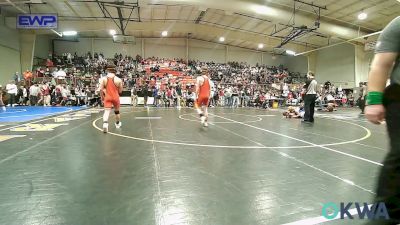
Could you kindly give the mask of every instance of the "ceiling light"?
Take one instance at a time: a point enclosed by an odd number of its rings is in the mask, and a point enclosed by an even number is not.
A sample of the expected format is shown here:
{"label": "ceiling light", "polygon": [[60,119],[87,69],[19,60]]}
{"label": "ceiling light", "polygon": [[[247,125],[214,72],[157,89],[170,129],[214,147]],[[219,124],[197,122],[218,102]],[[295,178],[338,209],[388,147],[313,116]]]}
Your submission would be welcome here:
{"label": "ceiling light", "polygon": [[259,45],[258,43],[258,48],[261,49],[264,47],[264,44],[260,43]]}
{"label": "ceiling light", "polygon": [[286,50],[286,54],[290,55],[294,55],[297,53],[294,51],[290,50]]}
{"label": "ceiling light", "polygon": [[274,13],[273,9],[270,8],[266,6],[260,5],[255,5],[252,7],[253,11],[254,11],[259,14],[269,15],[274,14]]}
{"label": "ceiling light", "polygon": [[116,35],[116,31],[112,29],[110,31],[109,29],[109,34],[112,36]]}
{"label": "ceiling light", "polygon": [[164,37],[166,37],[168,35],[168,31],[164,31],[160,34]]}
{"label": "ceiling light", "polygon": [[220,42],[224,42],[225,40],[225,38],[224,37],[220,37],[219,40]]}
{"label": "ceiling light", "polygon": [[367,17],[367,13],[363,12],[362,12],[358,15],[358,19],[361,20],[365,20]]}
{"label": "ceiling light", "polygon": [[53,29],[49,29],[60,37],[62,37],[62,33],[60,33]]}
{"label": "ceiling light", "polygon": [[61,33],[65,36],[73,36],[77,35],[77,31],[65,31]]}

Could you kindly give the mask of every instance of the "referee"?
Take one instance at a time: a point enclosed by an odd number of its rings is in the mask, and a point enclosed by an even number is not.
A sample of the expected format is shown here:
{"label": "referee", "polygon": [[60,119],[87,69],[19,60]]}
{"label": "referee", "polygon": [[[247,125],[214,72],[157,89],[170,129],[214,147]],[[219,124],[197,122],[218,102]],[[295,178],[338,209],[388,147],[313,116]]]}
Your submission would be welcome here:
{"label": "referee", "polygon": [[141,92],[142,96],[143,94],[144,100],[144,107],[147,108],[147,103],[149,95],[149,81],[146,81],[142,87]]}
{"label": "referee", "polygon": [[315,80],[315,76],[313,72],[308,72],[307,77],[308,79],[305,86],[306,91],[304,99],[304,109],[305,111],[304,118],[303,122],[309,122],[313,123],[314,121],[314,115],[315,105],[317,90],[317,81]]}
{"label": "referee", "polygon": [[[369,75],[368,86],[367,105],[365,109],[365,115],[368,120],[375,124],[380,124],[386,118],[387,128],[390,140],[390,150],[385,159],[378,180],[376,202],[385,202],[391,221],[383,220],[371,221],[371,224],[400,224],[400,66],[399,62],[400,42],[400,17],[397,17],[386,26],[380,36],[376,45],[375,56],[371,66],[371,70]],[[385,90],[386,82],[390,76],[391,83]]]}

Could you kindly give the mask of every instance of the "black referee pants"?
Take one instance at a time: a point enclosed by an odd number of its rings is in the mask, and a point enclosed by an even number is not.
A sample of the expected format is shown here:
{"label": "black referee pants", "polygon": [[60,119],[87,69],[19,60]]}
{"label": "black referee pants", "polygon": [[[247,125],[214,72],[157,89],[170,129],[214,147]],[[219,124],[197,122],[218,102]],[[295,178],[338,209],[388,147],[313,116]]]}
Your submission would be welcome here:
{"label": "black referee pants", "polygon": [[378,180],[376,202],[384,202],[391,220],[385,220],[371,221],[370,224],[400,224],[400,85],[390,85],[385,91],[384,99],[386,111],[386,120],[390,143],[390,150],[385,159]]}
{"label": "black referee pants", "polygon": [[305,112],[304,117],[304,121],[313,122],[314,122],[314,112],[315,108],[316,94],[306,94],[304,98],[304,108]]}

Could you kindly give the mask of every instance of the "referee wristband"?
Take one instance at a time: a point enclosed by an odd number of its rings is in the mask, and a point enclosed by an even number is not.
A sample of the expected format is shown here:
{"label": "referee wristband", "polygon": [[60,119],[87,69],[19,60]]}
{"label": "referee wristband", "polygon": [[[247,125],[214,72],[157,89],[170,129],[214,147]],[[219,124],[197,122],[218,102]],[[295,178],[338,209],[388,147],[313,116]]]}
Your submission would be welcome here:
{"label": "referee wristband", "polygon": [[383,104],[383,93],[381,92],[372,91],[374,92],[369,92],[367,98],[367,105],[378,105]]}

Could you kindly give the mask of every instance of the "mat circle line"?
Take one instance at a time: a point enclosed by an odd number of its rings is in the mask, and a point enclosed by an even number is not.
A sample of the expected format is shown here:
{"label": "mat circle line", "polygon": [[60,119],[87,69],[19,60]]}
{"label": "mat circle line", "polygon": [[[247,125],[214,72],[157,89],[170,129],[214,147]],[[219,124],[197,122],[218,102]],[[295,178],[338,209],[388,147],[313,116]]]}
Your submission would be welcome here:
{"label": "mat circle line", "polygon": [[[155,143],[159,143],[175,145],[187,146],[198,147],[219,148],[223,148],[246,149],[289,149],[310,148],[321,147],[338,145],[342,145],[351,143],[355,143],[369,138],[371,134],[370,130],[360,125],[346,121],[336,120],[346,123],[354,125],[362,128],[366,131],[366,135],[360,138],[353,140],[334,143],[325,144],[317,145],[312,145],[290,146],[234,146],[216,145],[198,144],[179,142],[168,141],[156,140],[149,139],[130,136],[114,133],[109,131],[108,134],[120,137],[136,140]],[[96,119],[92,122],[92,126],[98,130],[102,132],[103,130],[95,124],[96,122],[103,118],[101,117]]]}
{"label": "mat circle line", "polygon": [[22,112],[26,112],[28,110],[24,109],[16,109],[15,111],[13,110],[10,111],[10,109],[7,109],[7,110],[0,113],[0,115],[5,114],[18,113]]}
{"label": "mat circle line", "polygon": [[39,116],[37,117],[44,116],[49,116],[65,113],[71,112],[74,110],[70,108],[67,111],[61,112],[46,113],[42,114],[30,114],[26,115],[12,116],[8,116],[0,117],[1,118],[3,119],[8,118],[26,117],[32,117]]}
{"label": "mat circle line", "polygon": [[[258,116],[242,114],[232,113],[222,113],[225,114],[241,115],[249,117],[253,117],[257,118],[257,120],[245,121],[241,121],[239,122],[248,123],[257,122],[262,121],[262,118]],[[199,120],[198,120],[183,118],[186,115],[199,115],[195,113],[187,113],[185,114],[180,114],[178,118],[186,121],[197,122],[199,122]],[[231,122],[227,121],[225,122],[213,122],[211,123],[218,124],[231,124],[236,122]]]}

